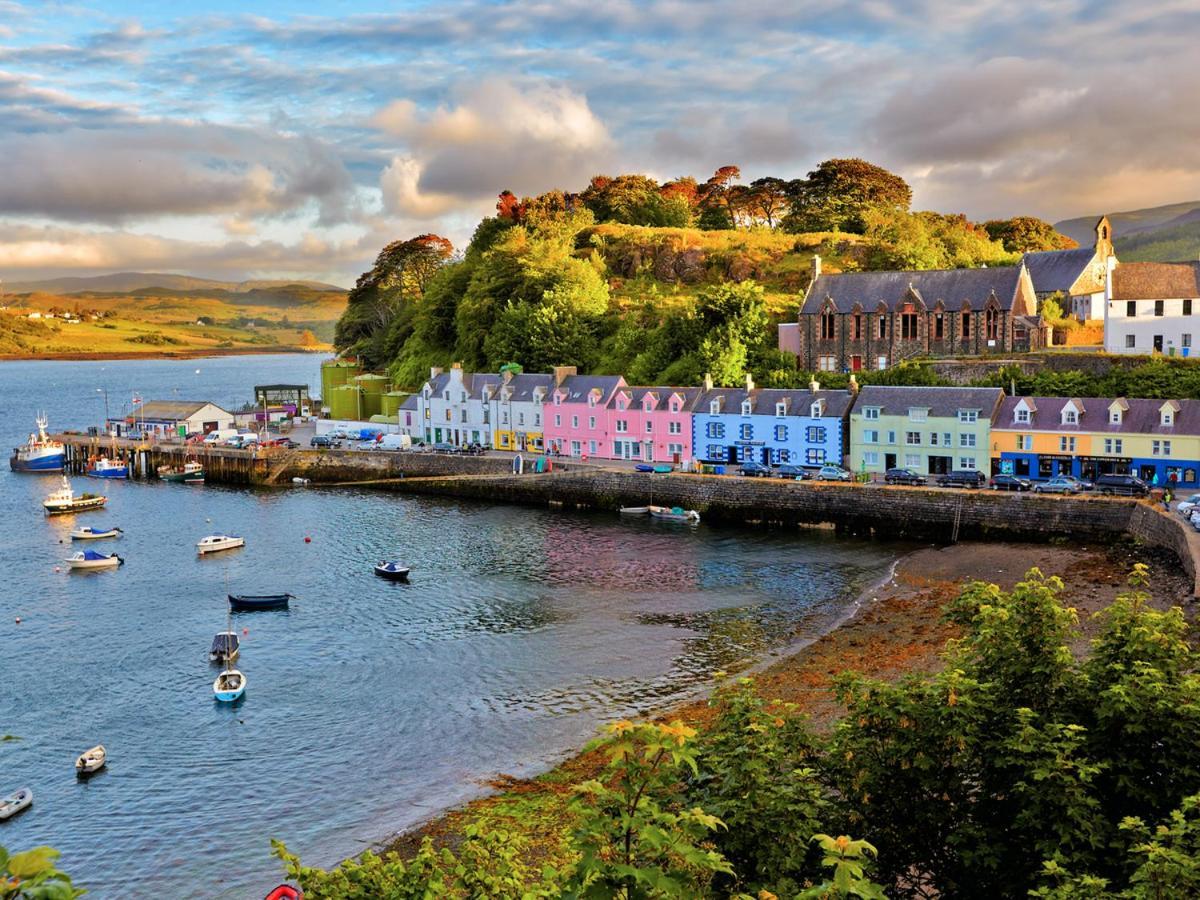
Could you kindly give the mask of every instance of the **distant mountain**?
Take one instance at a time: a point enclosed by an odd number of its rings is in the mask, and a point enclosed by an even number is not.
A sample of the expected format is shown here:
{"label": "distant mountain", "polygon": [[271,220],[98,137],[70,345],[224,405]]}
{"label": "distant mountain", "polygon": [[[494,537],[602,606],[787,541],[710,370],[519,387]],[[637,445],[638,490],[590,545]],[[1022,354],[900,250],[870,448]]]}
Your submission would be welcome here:
{"label": "distant mountain", "polygon": [[166,290],[191,292],[195,291],[216,290],[238,293],[295,286],[311,290],[344,292],[343,288],[322,282],[293,280],[252,280],[237,282],[221,281],[174,274],[125,272],[98,276],[75,276],[27,282],[6,282],[1,285],[6,293],[25,293],[40,292],[66,295],[83,292],[124,294],[157,288]]}
{"label": "distant mountain", "polygon": [[[1197,259],[1200,254],[1200,201],[1191,201],[1158,207],[1108,214],[1113,227],[1114,246],[1119,258],[1125,261],[1169,261]],[[1100,214],[1055,222],[1056,230],[1073,238],[1083,246],[1090,246],[1094,241],[1093,230]]]}

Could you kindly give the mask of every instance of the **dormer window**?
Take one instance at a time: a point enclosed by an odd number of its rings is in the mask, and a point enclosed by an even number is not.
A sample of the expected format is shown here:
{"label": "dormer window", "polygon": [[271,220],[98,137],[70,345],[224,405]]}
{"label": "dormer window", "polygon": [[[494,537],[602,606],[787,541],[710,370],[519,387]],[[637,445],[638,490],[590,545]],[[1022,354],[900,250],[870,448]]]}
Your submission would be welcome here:
{"label": "dormer window", "polygon": [[812,403],[810,412],[812,418],[820,418],[823,414],[823,401],[817,400]]}
{"label": "dormer window", "polygon": [[978,421],[978,410],[972,410],[960,409],[958,412],[958,419],[961,424],[972,424]]}
{"label": "dormer window", "polygon": [[719,414],[720,408],[720,404],[719,400],[715,400],[710,401],[710,414],[715,415]]}
{"label": "dormer window", "polygon": [[595,407],[597,400],[595,393],[590,393],[588,399],[588,403],[589,407]]}
{"label": "dormer window", "polygon": [[617,406],[618,410],[623,411],[626,409],[626,402],[624,398],[619,398],[617,402]]}
{"label": "dormer window", "polygon": [[557,407],[561,406],[562,400],[562,394],[556,393],[553,399],[553,405]]}
{"label": "dormer window", "polygon": [[1169,409],[1163,409],[1161,412],[1160,424],[1164,426],[1173,426],[1173,411]]}
{"label": "dormer window", "polygon": [[751,415],[752,405],[750,400],[744,400],[741,405],[741,413],[743,416],[747,416]]}
{"label": "dormer window", "polygon": [[786,403],[782,402],[778,402],[775,406],[775,415],[778,417],[782,417],[786,416]]}
{"label": "dormer window", "polygon": [[928,410],[924,408],[909,408],[909,418],[911,422],[924,423],[927,419],[927,414]]}
{"label": "dormer window", "polygon": [[1110,414],[1110,423],[1115,424],[1121,424],[1122,420],[1122,415],[1120,410],[1113,410]]}
{"label": "dormer window", "polygon": [[443,395],[443,399],[448,402],[449,402],[450,398],[450,391],[446,390]]}
{"label": "dormer window", "polygon": [[1019,423],[1028,423],[1030,420],[1030,414],[1028,409],[1023,407],[1015,409],[1014,416],[1015,421]]}
{"label": "dormer window", "polygon": [[670,412],[675,413],[679,413],[679,405],[677,401],[672,401],[670,405]]}
{"label": "dormer window", "polygon": [[1075,409],[1071,408],[1067,408],[1063,413],[1063,424],[1078,424],[1078,415]]}

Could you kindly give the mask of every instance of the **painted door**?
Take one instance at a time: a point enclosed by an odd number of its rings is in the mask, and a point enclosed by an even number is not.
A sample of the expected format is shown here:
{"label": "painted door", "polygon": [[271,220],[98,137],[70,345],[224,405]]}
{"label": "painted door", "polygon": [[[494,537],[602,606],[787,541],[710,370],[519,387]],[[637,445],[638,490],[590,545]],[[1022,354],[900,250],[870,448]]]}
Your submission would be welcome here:
{"label": "painted door", "polygon": [[854,372],[858,372],[862,370],[862,355],[851,355],[851,370]]}
{"label": "painted door", "polygon": [[1162,353],[1163,349],[1163,335],[1153,335],[1153,350],[1157,353]]}

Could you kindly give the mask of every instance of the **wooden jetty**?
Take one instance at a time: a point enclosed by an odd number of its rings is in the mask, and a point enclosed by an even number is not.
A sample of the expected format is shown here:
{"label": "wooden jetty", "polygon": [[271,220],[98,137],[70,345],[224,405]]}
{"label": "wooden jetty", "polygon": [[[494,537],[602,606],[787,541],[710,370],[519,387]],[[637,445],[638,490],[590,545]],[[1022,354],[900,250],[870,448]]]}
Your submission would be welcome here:
{"label": "wooden jetty", "polygon": [[261,484],[267,480],[271,467],[291,452],[283,448],[241,449],[201,444],[184,444],[170,441],[138,440],[78,434],[59,434],[52,436],[65,446],[65,471],[69,474],[84,474],[89,459],[101,456],[120,459],[128,464],[131,478],[157,480],[159,466],[180,466],[188,460],[197,460],[204,465],[206,481],[231,484]]}

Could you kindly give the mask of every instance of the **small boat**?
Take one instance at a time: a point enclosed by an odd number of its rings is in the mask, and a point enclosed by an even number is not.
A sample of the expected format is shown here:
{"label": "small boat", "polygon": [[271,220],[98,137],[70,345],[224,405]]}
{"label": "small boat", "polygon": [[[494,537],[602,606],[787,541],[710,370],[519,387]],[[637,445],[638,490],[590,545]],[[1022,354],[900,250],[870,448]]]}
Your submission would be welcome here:
{"label": "small boat", "polygon": [[289,593],[270,595],[237,595],[229,594],[228,599],[231,610],[252,611],[274,609],[286,609],[289,605],[289,601],[295,597]]}
{"label": "small boat", "polygon": [[85,526],[71,531],[70,536],[72,540],[95,540],[113,538],[119,538],[123,533],[122,529],[115,527],[108,528]]}
{"label": "small boat", "polygon": [[64,562],[73,570],[89,570],[120,567],[125,560],[115,553],[107,554],[88,550],[86,551],[78,552],[67,558]]}
{"label": "small boat", "polygon": [[40,414],[36,417],[37,433],[31,433],[24,445],[14,448],[13,454],[10,458],[10,469],[15,472],[44,473],[58,473],[63,471],[65,460],[65,450],[62,443],[50,439],[46,432],[48,420],[44,414]]}
{"label": "small boat", "polygon": [[310,483],[310,479],[296,476],[292,478],[292,483],[298,485],[306,485]]}
{"label": "small boat", "polygon": [[0,799],[0,822],[9,819],[28,808],[33,803],[33,793],[28,787],[19,789],[9,796]]}
{"label": "small boat", "polygon": [[106,748],[102,745],[97,745],[81,754],[76,760],[75,767],[77,775],[86,777],[105,767],[107,760]]}
{"label": "small boat", "polygon": [[667,474],[674,471],[674,465],[661,464],[653,466],[653,472],[657,474]]}
{"label": "small boat", "polygon": [[218,675],[213,684],[214,699],[221,702],[233,702],[242,698],[246,687],[246,678],[242,672],[236,669],[226,668]]}
{"label": "small boat", "polygon": [[240,651],[240,645],[238,636],[236,632],[230,630],[223,632],[217,633],[213,639],[209,655],[210,662],[229,663],[236,659]]}
{"label": "small boat", "polygon": [[650,515],[654,518],[664,521],[690,523],[699,523],[701,514],[694,510],[685,510],[679,506],[670,508],[652,505],[649,509]]}
{"label": "small boat", "polygon": [[157,471],[159,478],[164,481],[172,483],[201,484],[205,482],[205,472],[202,464],[195,460],[186,462],[181,466],[160,466]]}
{"label": "small boat", "polygon": [[205,536],[196,545],[200,555],[244,547],[245,541],[243,537],[221,534]]}
{"label": "small boat", "polygon": [[654,471],[654,466],[647,464],[641,463],[635,465],[634,469],[638,472],[643,473],[650,473]]}
{"label": "small boat", "polygon": [[393,561],[381,562],[373,567],[376,575],[391,581],[407,581],[410,570],[409,567],[404,567]]}
{"label": "small boat", "polygon": [[125,479],[129,477],[129,468],[127,464],[118,460],[112,460],[103,456],[97,459],[90,461],[84,473],[89,477]]}
{"label": "small boat", "polygon": [[627,515],[647,515],[650,511],[650,506],[639,506],[637,507],[620,507],[619,510],[620,514]]}
{"label": "small boat", "polygon": [[47,515],[59,515],[100,508],[108,501],[105,496],[86,493],[76,497],[69,481],[64,474],[60,488],[47,496],[42,505]]}
{"label": "small boat", "polygon": [[303,900],[303,895],[300,890],[290,885],[285,884],[281,884],[267,894],[264,900]]}

